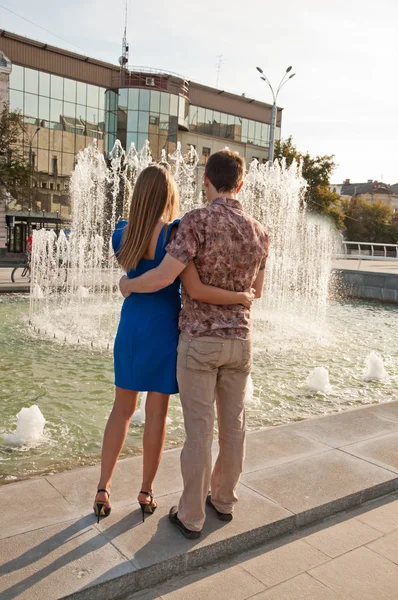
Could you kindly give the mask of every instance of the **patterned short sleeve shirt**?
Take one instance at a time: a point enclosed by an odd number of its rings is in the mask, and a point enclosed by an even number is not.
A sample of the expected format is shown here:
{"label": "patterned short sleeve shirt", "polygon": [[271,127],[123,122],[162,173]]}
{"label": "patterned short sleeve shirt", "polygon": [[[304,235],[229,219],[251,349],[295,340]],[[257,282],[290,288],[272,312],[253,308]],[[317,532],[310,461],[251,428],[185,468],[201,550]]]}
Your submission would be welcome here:
{"label": "patterned short sleeve shirt", "polygon": [[[260,270],[265,268],[268,251],[269,240],[260,223],[247,214],[238,200],[226,198],[216,198],[204,208],[191,211],[182,218],[175,239],[167,246],[167,253],[186,265],[194,259],[201,281],[206,284],[232,291],[243,291],[252,286]],[[239,305],[220,306],[203,303],[193,299],[183,291],[183,304],[179,322],[180,330],[194,337],[201,336],[216,336],[226,338],[249,339],[251,326],[250,319],[250,311]]]}

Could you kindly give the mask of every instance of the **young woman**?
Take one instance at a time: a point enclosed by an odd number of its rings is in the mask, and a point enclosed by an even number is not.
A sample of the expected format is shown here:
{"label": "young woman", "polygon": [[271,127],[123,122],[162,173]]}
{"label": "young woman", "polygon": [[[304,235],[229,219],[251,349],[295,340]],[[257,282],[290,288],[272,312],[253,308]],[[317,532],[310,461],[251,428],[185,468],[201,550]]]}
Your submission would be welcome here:
{"label": "young woman", "polygon": [[[143,440],[143,477],[138,499],[144,520],[146,514],[152,514],[157,506],[153,496],[153,482],[159,466],[165,439],[169,395],[178,393],[176,374],[177,347],[179,334],[178,327],[178,316],[181,308],[180,281],[176,280],[171,286],[158,292],[149,294],[133,294],[124,300],[114,347],[114,360],[116,393],[114,405],[105,429],[102,452],[101,473],[93,509],[98,519],[109,514],[111,509],[109,501],[112,475],[127,434],[129,424],[136,407],[140,391],[148,391],[146,406],[146,416]],[[165,167],[154,164],[146,168],[137,179],[133,195],[128,222],[120,220],[112,237],[113,246],[118,262],[131,279],[159,265],[165,256],[167,245],[176,232],[179,222],[176,218],[179,212],[178,191],[172,176]],[[203,285],[200,280],[195,266],[192,262],[181,275],[182,284],[192,297],[202,302],[217,304],[242,304],[249,308],[253,298],[251,291],[239,293]]]}

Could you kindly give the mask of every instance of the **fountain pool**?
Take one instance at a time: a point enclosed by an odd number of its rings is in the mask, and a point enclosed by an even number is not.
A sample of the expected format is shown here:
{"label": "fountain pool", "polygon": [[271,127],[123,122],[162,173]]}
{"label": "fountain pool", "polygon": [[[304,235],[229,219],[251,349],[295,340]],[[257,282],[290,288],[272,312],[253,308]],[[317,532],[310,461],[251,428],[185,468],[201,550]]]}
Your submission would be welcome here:
{"label": "fountain pool", "polygon": [[[93,464],[99,461],[104,426],[112,405],[113,395],[113,369],[111,353],[98,351],[32,338],[28,327],[29,299],[17,296],[1,296],[0,301],[0,415],[0,484],[18,479],[65,470],[78,465]],[[271,315],[268,323],[269,341],[257,346],[253,374],[253,396],[248,399],[248,428],[253,429],[335,412],[369,403],[383,402],[396,399],[398,394],[398,379],[396,366],[398,358],[398,311],[393,306],[361,303],[332,301],[328,308],[322,334],[314,328],[306,326],[306,335],[299,335],[303,325],[302,318],[296,324],[296,334],[284,340],[277,336]],[[43,440],[38,444],[16,445],[3,436],[16,430],[16,414],[23,408],[38,405],[46,421]],[[184,436],[181,411],[178,398],[172,398],[169,416],[167,447],[181,445]],[[310,391],[305,381],[316,367],[328,367],[331,387],[326,393]],[[123,456],[141,453],[142,423],[136,422],[131,424]],[[382,357],[388,377],[380,380],[368,380],[367,359],[372,350]],[[288,329],[292,332],[293,321]]]}

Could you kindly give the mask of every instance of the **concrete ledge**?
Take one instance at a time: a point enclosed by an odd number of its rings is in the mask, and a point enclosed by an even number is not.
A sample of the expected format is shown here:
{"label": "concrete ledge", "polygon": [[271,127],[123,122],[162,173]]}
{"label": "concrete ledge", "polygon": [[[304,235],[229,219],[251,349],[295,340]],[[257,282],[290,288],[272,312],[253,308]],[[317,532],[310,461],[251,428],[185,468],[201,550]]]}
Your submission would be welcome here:
{"label": "concrete ledge", "polygon": [[[359,506],[370,500],[398,490],[398,464],[395,449],[398,436],[398,401],[248,434],[247,460],[238,493],[239,500],[232,523],[222,523],[209,508],[201,539],[188,541],[169,524],[168,515],[169,507],[178,502],[181,486],[178,449],[165,453],[156,483],[158,510],[142,524],[135,497],[140,485],[141,459],[137,457],[120,461],[114,478],[111,515],[97,525],[91,511],[99,471],[98,467],[88,467],[44,478],[6,485],[0,488],[0,501],[8,514],[0,529],[2,553],[0,596],[4,598],[42,599],[71,598],[78,600],[104,599],[115,600],[236,553],[243,551],[347,509]],[[40,509],[32,513],[32,497]]]}
{"label": "concrete ledge", "polygon": [[12,294],[19,293],[26,294],[30,293],[30,286],[26,286],[25,284],[15,284],[11,283],[9,284],[0,284],[0,294]]}
{"label": "concrete ledge", "polygon": [[380,272],[355,271],[348,269],[341,269],[336,272],[340,289],[346,296],[362,299],[376,300],[382,302],[398,303],[398,274],[388,274]]}

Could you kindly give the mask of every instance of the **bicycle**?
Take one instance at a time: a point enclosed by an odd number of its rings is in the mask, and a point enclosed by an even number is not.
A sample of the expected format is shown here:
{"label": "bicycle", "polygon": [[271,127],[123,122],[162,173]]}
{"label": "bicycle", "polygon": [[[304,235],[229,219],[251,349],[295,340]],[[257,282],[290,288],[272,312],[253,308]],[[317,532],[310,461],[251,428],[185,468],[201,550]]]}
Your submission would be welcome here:
{"label": "bicycle", "polygon": [[24,265],[20,265],[14,268],[11,273],[11,281],[14,283],[30,283],[31,278],[31,274],[30,257],[26,257],[26,261]]}

